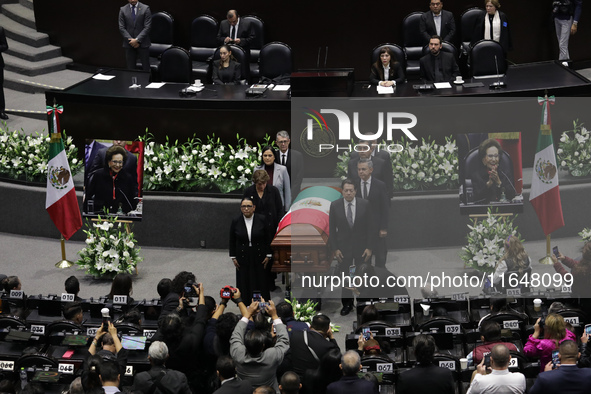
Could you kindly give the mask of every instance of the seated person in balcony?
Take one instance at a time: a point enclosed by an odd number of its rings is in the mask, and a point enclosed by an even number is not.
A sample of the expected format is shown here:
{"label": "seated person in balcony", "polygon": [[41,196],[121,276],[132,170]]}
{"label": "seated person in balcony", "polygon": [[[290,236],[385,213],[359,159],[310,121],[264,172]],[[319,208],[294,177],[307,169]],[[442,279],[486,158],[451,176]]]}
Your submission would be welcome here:
{"label": "seated person in balcony", "polygon": [[83,315],[83,310],[81,304],[78,302],[72,302],[65,305],[63,309],[63,315],[65,320],[73,322],[81,326],[84,320]]}
{"label": "seated person in balcony", "polygon": [[371,66],[370,81],[371,84],[388,87],[397,85],[404,82],[404,72],[399,62],[397,62],[394,53],[390,48],[383,46],[380,50],[379,55],[379,59]]}
{"label": "seated person in balcony", "polygon": [[503,342],[501,340],[501,328],[498,322],[488,320],[482,323],[479,329],[483,344],[476,346],[467,356],[469,366],[470,365],[478,365],[486,354],[490,353],[493,347],[497,344],[504,344],[511,351],[519,351],[513,343]]}
{"label": "seated person in balcony", "polygon": [[78,296],[78,294],[80,290],[80,285],[79,281],[76,276],[72,275],[72,276],[68,277],[65,282],[64,284],[65,292],[69,294],[74,294],[75,298],[74,301],[79,301],[83,300]]}
{"label": "seated person in balcony", "polygon": [[426,82],[450,82],[454,80],[456,76],[461,76],[460,71],[454,56],[452,53],[442,51],[442,41],[440,36],[434,35],[429,41],[429,49],[430,53],[424,56],[420,60],[420,71],[421,79]]}
{"label": "seated person in balcony", "polygon": [[509,365],[511,357],[508,348],[502,344],[497,344],[491,349],[490,368],[484,364],[484,360],[479,364],[470,386],[466,394],[505,393],[510,393],[521,394],[525,392],[526,386],[525,376],[519,372],[509,372]]}
{"label": "seated person in balcony", "polygon": [[212,77],[214,85],[235,85],[240,84],[241,76],[241,66],[232,55],[231,49],[227,44],[220,47],[219,55],[220,53],[220,59],[213,62],[212,73]]}
{"label": "seated person in balcony", "polygon": [[114,278],[112,284],[110,292],[106,297],[110,302],[113,302],[115,296],[126,296],[128,304],[133,302],[134,300],[131,296],[133,292],[132,283],[132,276],[127,273],[118,273]]}
{"label": "seated person in balcony", "polygon": [[516,196],[513,177],[513,168],[508,168],[500,159],[503,151],[498,141],[494,139],[487,139],[480,144],[478,150],[478,154],[482,164],[472,169],[468,175],[472,181],[474,197],[474,202],[479,203],[488,203],[492,201],[501,201],[504,194],[505,200],[511,200]]}

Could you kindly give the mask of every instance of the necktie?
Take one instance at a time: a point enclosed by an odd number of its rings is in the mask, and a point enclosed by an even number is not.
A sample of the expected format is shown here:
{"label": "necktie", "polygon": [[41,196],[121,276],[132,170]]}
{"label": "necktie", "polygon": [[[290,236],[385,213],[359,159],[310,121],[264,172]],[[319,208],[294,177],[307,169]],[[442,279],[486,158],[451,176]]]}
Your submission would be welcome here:
{"label": "necktie", "polygon": [[347,212],[347,220],[350,227],[351,228],[352,228],[354,223],[353,222],[352,205],[352,203],[350,202],[348,203]]}
{"label": "necktie", "polygon": [[89,164],[90,154],[91,149],[90,145],[88,145],[86,146],[85,157],[85,166],[88,167],[90,163]]}
{"label": "necktie", "polygon": [[286,162],[286,158],[285,156],[287,155],[283,154],[282,155],[282,162],[281,164],[285,166]]}
{"label": "necktie", "polygon": [[363,192],[363,198],[366,199],[367,199],[368,195],[367,185],[367,181],[364,181]]}
{"label": "necktie", "polygon": [[236,39],[235,34],[235,26],[232,26],[231,31],[230,37],[233,42]]}
{"label": "necktie", "polygon": [[137,6],[133,5],[132,6],[132,19],[135,25],[136,19],[136,12],[135,7]]}

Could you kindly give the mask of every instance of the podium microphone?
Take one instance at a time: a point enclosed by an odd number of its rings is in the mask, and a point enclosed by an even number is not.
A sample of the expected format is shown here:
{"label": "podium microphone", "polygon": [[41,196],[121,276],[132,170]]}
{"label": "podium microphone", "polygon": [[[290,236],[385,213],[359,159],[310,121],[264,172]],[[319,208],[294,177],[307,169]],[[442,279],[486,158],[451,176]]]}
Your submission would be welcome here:
{"label": "podium microphone", "polygon": [[321,51],[321,47],[319,45],[317,59],[317,63],[316,67],[317,69],[319,68],[319,64]]}
{"label": "podium microphone", "polygon": [[328,48],[330,47],[326,46],[325,53],[324,68],[326,68],[328,53]]}
{"label": "podium microphone", "polygon": [[497,82],[495,82],[489,85],[489,88],[492,89],[497,89],[506,88],[507,86],[505,82],[501,82],[500,80],[500,76],[499,72],[497,56],[495,54],[495,63],[497,75]]}

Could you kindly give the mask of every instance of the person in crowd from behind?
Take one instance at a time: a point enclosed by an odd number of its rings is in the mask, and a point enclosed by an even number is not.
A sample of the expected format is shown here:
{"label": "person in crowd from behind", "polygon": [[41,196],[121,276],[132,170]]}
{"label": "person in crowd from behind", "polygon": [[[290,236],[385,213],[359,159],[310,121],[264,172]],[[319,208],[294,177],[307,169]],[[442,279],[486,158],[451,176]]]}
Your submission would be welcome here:
{"label": "person in crowd from behind", "polygon": [[455,44],[455,37],[456,29],[454,17],[452,13],[443,9],[443,2],[439,0],[430,0],[429,6],[430,11],[422,13],[419,28],[425,45],[428,43],[430,38],[434,35],[438,35],[442,37],[442,40]]}
{"label": "person in crowd from behind", "polygon": [[[127,213],[135,209],[137,205],[138,188],[137,187],[137,178],[134,180],[127,171],[122,171],[130,155],[122,146],[114,145],[107,149],[105,156],[105,161],[104,166],[100,168],[90,175],[85,201],[85,212],[98,212],[104,209],[109,211],[109,213],[117,213],[120,208],[122,212]],[[92,199],[94,205],[92,209],[88,206]]]}
{"label": "person in crowd from behind", "polygon": [[455,394],[455,383],[451,371],[448,369],[437,366],[433,363],[436,347],[434,338],[430,335],[419,334],[413,341],[414,352],[417,362],[416,366],[411,370],[401,373],[397,382],[396,393],[405,394],[424,393]]}
{"label": "person in crowd from behind", "polygon": [[476,373],[466,394],[507,393],[524,394],[526,387],[525,376],[519,372],[511,372],[508,370],[511,357],[509,349],[504,344],[497,344],[491,349],[490,366],[491,371],[489,374],[488,367],[484,364],[484,359],[478,364]]}
{"label": "person in crowd from behind", "polygon": [[374,321],[381,320],[380,317],[379,312],[375,305],[374,304],[370,304],[370,305],[365,306],[360,316],[360,323],[361,325]]}
{"label": "person in crowd from behind", "polygon": [[169,356],[168,348],[164,342],[156,341],[150,345],[148,352],[148,357],[151,367],[149,371],[137,373],[134,377],[132,390],[137,390],[145,393],[162,394],[192,394],[188,384],[186,376],[182,373],[166,367],[165,364]]}
{"label": "person in crowd from behind", "polygon": [[80,285],[79,281],[76,276],[71,275],[73,276],[68,277],[65,282],[64,284],[65,292],[69,294],[74,294],[75,298],[74,301],[79,301],[83,300],[78,296],[78,294],[80,290]]}
{"label": "person in crowd from behind", "polygon": [[288,132],[282,129],[281,131],[277,132],[275,141],[279,149],[274,151],[276,163],[286,166],[290,179],[292,201],[296,198],[300,191],[303,180],[304,168],[304,162],[302,153],[291,148],[290,143],[290,136]]}
{"label": "person in crowd from behind", "polygon": [[475,24],[475,30],[472,36],[471,44],[473,45],[482,39],[489,40],[494,40],[500,44],[505,54],[512,49],[512,43],[510,29],[507,17],[502,11],[498,11],[502,4],[497,0],[484,0],[486,11]]}
{"label": "person in crowd from behind", "polygon": [[[193,392],[201,392],[205,390],[204,385],[207,385],[201,364],[201,359],[204,354],[203,345],[207,315],[207,309],[205,305],[205,296],[202,282],[197,285],[193,283],[192,287],[198,298],[198,303],[195,314],[188,318],[183,318],[175,311],[162,316],[159,320],[159,329],[151,340],[165,342],[169,350],[169,358],[167,362],[167,367],[181,372],[185,374]],[[188,276],[182,273],[178,275],[179,279],[186,279]],[[183,299],[177,299],[177,305],[183,303]],[[173,292],[177,290],[174,283],[177,278],[173,282]],[[185,310],[182,307],[180,311]],[[174,293],[170,292],[169,296]]]}
{"label": "person in crowd from behind", "polygon": [[558,393],[581,394],[588,393],[591,382],[591,369],[587,368],[577,368],[577,360],[581,355],[575,341],[568,340],[560,343],[558,356],[560,364],[554,366],[552,361],[545,365],[545,371],[539,374],[533,386],[529,391],[530,394],[549,394]]}
{"label": "person in crowd from behind", "polygon": [[127,273],[118,273],[114,278],[112,284],[111,289],[109,293],[106,297],[108,300],[113,301],[115,296],[127,296],[127,303],[131,303],[134,301],[131,296],[133,292],[132,280],[132,276]]}
{"label": "person in crowd from behind", "polygon": [[275,162],[275,158],[274,149],[269,145],[266,146],[261,149],[262,159],[262,164],[256,167],[255,166],[255,171],[261,169],[265,170],[268,174],[270,178],[267,182],[270,185],[275,186],[279,190],[283,206],[283,213],[287,211],[291,205],[291,184],[289,174],[286,167]]}
{"label": "person in crowd from behind", "polygon": [[276,306],[277,313],[278,315],[286,326],[288,333],[291,339],[292,333],[296,331],[307,331],[309,327],[307,323],[299,321],[294,318],[294,312],[291,304],[285,301],[283,301]]}
{"label": "person in crowd from behind", "polygon": [[425,82],[452,82],[456,77],[461,75],[455,58],[453,54],[442,50],[442,41],[440,36],[434,34],[429,41],[429,53],[426,55],[420,58],[420,73],[421,79]]}
{"label": "person in crowd from behind", "polygon": [[372,84],[386,87],[395,86],[404,82],[405,80],[404,72],[400,63],[397,61],[393,52],[388,46],[382,46],[379,51],[379,59],[371,66],[370,77],[370,83]]}
{"label": "person in crowd from behind", "polygon": [[581,17],[583,0],[560,0],[552,2],[552,15],[554,22],[559,48],[559,61],[566,61],[570,60],[570,56],[568,47],[570,36],[576,34],[578,30],[578,23]]}
{"label": "person in crowd from behind", "polygon": [[501,341],[501,328],[498,322],[488,320],[483,322],[479,328],[482,344],[477,346],[467,355],[468,365],[478,365],[486,354],[490,353],[491,349],[498,344],[503,344],[511,351],[519,351],[515,345],[515,344]]}
{"label": "person in crowd from behind", "polygon": [[[293,331],[290,340],[290,346],[289,363],[292,367],[288,369],[295,371],[302,379],[307,369],[314,369],[318,368],[320,361],[324,355],[333,349],[340,350],[332,332],[329,316],[322,314],[318,314],[312,318],[311,326],[308,331]],[[314,355],[310,350],[314,350]]]}
{"label": "person in crowd from behind", "polygon": [[108,327],[104,327],[103,323],[97,332],[88,350],[90,355],[98,355],[104,360],[116,361],[119,366],[121,373],[125,373],[129,352],[128,350],[123,348],[118,336],[116,327],[109,321],[108,323]]}
{"label": "person in crowd from behind", "polygon": [[157,291],[160,297],[160,298],[162,302],[169,293],[170,293],[172,285],[172,283],[171,279],[167,278],[162,278],[157,285]]}
{"label": "person in crowd from behind", "polygon": [[253,184],[246,189],[243,194],[243,198],[250,198],[253,202],[255,206],[255,213],[263,215],[265,217],[270,230],[274,233],[284,213],[283,208],[283,204],[279,190],[275,186],[267,184],[270,178],[268,173],[264,169],[254,170],[252,178]]}
{"label": "person in crowd from behind", "polygon": [[568,330],[563,317],[557,314],[547,314],[542,328],[540,324],[542,318],[538,318],[534,327],[534,333],[530,335],[524,347],[524,354],[529,357],[536,357],[540,359],[540,371],[544,371],[545,366],[551,359],[552,351],[558,349],[559,344],[567,340],[576,340],[575,334]]}
{"label": "person in crowd from behind", "polygon": [[342,356],[340,366],[343,375],[339,380],[328,385],[326,392],[328,394],[358,393],[363,394],[377,394],[378,390],[373,383],[365,379],[361,379],[357,375],[361,369],[361,360],[359,354],[353,350],[349,350]]}
{"label": "person in crowd from behind", "polygon": [[10,294],[11,289],[12,290],[21,290],[22,286],[22,285],[18,276],[8,276],[4,278],[3,278],[1,283],[3,289],[5,293]]}
{"label": "person in crowd from behind", "polygon": [[531,260],[525,251],[522,243],[517,236],[511,235],[506,239],[504,246],[504,252],[503,256],[496,266],[493,277],[492,284],[498,291],[502,290],[501,286],[504,284],[504,289],[512,287],[509,284],[515,282],[522,290],[527,287],[521,283],[528,281],[531,274]]}
{"label": "person in crowd from behind", "polygon": [[[82,384],[82,380],[80,376],[79,376],[73,380],[70,384],[68,392],[68,394],[85,394],[84,389]],[[0,390],[1,393],[3,391],[1,390]]]}
{"label": "person in crowd from behind", "polygon": [[272,262],[270,245],[272,237],[265,218],[255,212],[255,205],[249,197],[241,200],[241,214],[233,219],[230,227],[229,244],[229,254],[236,271],[236,287],[240,289],[243,296],[247,302],[251,300],[254,290],[260,290],[262,297],[270,300],[269,275]]}
{"label": "person in crowd from behind", "polygon": [[100,365],[99,370],[99,375],[102,385],[105,394],[112,394],[119,393],[120,377],[121,376],[119,367],[116,362],[104,360]]}
{"label": "person in crowd from behind", "polygon": [[[8,299],[3,302],[2,309],[2,313],[8,314],[19,317],[25,319],[27,312],[25,305],[19,306],[18,302],[14,303]],[[22,285],[20,279],[16,276],[6,276],[1,281],[1,285],[6,295],[10,296],[11,291],[15,290],[19,291],[22,290]],[[23,299],[27,297],[23,292]]]}
{"label": "person in crowd from behind", "polygon": [[64,305],[62,312],[65,320],[73,322],[79,325],[82,325],[84,321],[82,305],[78,302],[72,302]]}
{"label": "person in crowd from behind", "polygon": [[282,375],[279,385],[280,393],[283,394],[298,394],[302,386],[300,381],[300,377],[295,373],[290,370]]}
{"label": "person in crowd from behind", "polygon": [[571,269],[572,281],[572,292],[573,296],[588,298],[591,298],[591,292],[590,288],[591,280],[591,241],[586,243],[583,247],[581,260],[577,261],[565,256],[559,251],[558,258],[552,254],[551,256],[554,262],[554,269],[564,277],[569,272],[563,267],[565,266]]}
{"label": "person in crowd from behind", "polygon": [[254,389],[253,394],[276,394],[276,392],[274,388],[270,386],[266,385],[261,385],[263,386],[259,386]]}
{"label": "person in crowd from behind", "polygon": [[269,299],[268,304],[264,310],[272,319],[276,330],[276,341],[275,345],[271,347],[267,347],[266,334],[259,330],[255,329],[245,332],[250,318],[259,311],[259,302],[253,302],[245,311],[242,318],[238,323],[232,335],[230,353],[236,364],[236,370],[239,377],[252,383],[253,387],[264,385],[268,385],[274,388],[275,392],[279,391],[276,373],[278,367],[281,363],[285,354],[289,348],[289,339],[286,328],[277,315],[274,302]]}
{"label": "person in crowd from behind", "polygon": [[222,45],[219,50],[220,59],[213,62],[212,71],[212,80],[215,85],[235,85],[240,84],[241,76],[241,65],[236,60],[232,54],[231,49],[228,45]]}
{"label": "person in crowd from behind", "polygon": [[338,346],[329,350],[322,356],[320,356],[320,362],[318,367],[307,369],[302,380],[302,393],[309,394],[325,394],[327,386],[331,383],[340,379],[342,375],[340,364],[342,354]]}
{"label": "person in crowd from behind", "polygon": [[468,175],[472,181],[474,196],[474,202],[479,203],[488,203],[492,201],[501,201],[504,195],[505,200],[510,200],[514,198],[516,191],[514,185],[513,168],[509,168],[506,164],[508,162],[501,160],[503,151],[498,141],[494,139],[487,139],[480,144],[478,150],[478,154],[482,165],[472,169]]}
{"label": "person in crowd from behind", "polygon": [[175,312],[182,318],[186,318],[191,310],[185,307],[187,300],[185,296],[185,291],[191,289],[196,282],[195,276],[192,272],[184,271],[180,271],[173,279],[171,283],[169,292],[164,297],[162,301],[162,307],[159,319],[164,317],[170,313]]}
{"label": "person in crowd from behind", "polygon": [[103,361],[101,357],[97,355],[91,355],[83,364],[83,371],[81,377],[82,385],[85,393],[91,393],[95,394],[104,393],[102,389],[102,384],[99,375],[99,368]]}
{"label": "person in crowd from behind", "polygon": [[217,375],[220,381],[221,385],[213,394],[251,394],[253,390],[251,383],[248,381],[243,380],[236,376],[236,371],[234,362],[229,355],[223,355],[218,358],[216,364]]}

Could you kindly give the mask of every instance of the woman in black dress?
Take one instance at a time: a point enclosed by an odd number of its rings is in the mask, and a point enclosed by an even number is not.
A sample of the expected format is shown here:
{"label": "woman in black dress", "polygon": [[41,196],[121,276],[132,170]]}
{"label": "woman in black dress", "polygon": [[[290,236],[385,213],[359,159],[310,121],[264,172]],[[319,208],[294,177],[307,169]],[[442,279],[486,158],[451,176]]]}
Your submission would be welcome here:
{"label": "woman in black dress", "polygon": [[264,216],[271,232],[274,234],[281,219],[283,214],[283,206],[279,190],[274,186],[268,185],[269,176],[266,171],[261,169],[262,170],[256,170],[253,174],[253,184],[244,191],[243,197],[252,199],[256,207],[255,212]]}
{"label": "woman in black dress", "polygon": [[240,65],[233,56],[229,46],[227,44],[220,47],[219,55],[220,53],[220,59],[213,62],[213,71],[212,77],[214,85],[231,85],[240,84],[241,73]]}

